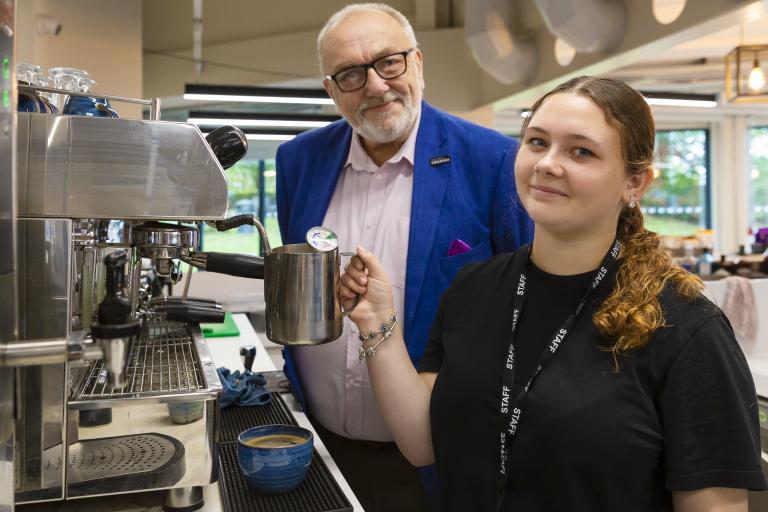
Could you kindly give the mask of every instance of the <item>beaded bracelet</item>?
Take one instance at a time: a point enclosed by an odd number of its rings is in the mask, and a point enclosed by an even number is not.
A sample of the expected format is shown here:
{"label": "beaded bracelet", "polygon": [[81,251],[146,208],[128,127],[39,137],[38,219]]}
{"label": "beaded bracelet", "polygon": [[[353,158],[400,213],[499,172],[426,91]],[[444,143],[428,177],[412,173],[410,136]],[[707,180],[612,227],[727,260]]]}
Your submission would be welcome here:
{"label": "beaded bracelet", "polygon": [[371,332],[367,335],[359,334],[359,339],[363,344],[367,341],[372,340],[376,338],[380,335],[386,335],[387,332],[392,330],[396,322],[397,318],[396,311],[393,310],[389,318],[388,323],[382,323],[380,330]]}
{"label": "beaded bracelet", "polygon": [[[392,335],[395,326],[397,322],[396,312],[393,311],[388,324],[382,324],[381,330],[373,332],[366,336],[360,335],[359,338],[363,343],[359,349],[359,359],[362,360],[369,357],[374,357],[378,346]],[[382,337],[373,345],[369,347],[365,347],[364,343],[377,337],[378,336]]]}

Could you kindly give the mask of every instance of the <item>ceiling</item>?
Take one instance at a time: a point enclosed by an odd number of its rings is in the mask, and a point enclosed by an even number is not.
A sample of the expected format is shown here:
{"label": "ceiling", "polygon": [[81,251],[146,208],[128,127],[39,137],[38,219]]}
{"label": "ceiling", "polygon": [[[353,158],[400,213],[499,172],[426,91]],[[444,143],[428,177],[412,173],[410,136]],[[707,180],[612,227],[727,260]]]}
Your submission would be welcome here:
{"label": "ceiling", "polygon": [[[314,57],[314,38],[326,19],[349,2],[334,0],[229,0],[205,1],[203,5],[203,59],[207,61],[202,79],[193,75],[191,57],[192,33],[192,0],[143,1],[143,40],[145,64],[145,95],[169,97],[164,104],[168,108],[181,103],[177,100],[184,82],[250,84],[256,85],[289,84],[296,86],[319,86]],[[732,48],[740,44],[768,44],[768,2],[711,0],[690,0],[680,19],[690,15],[694,2],[699,10],[704,5],[723,4],[723,12],[736,3],[741,8],[727,16],[712,12],[706,21],[700,20],[684,31],[660,32],[667,44],[661,46],[642,41],[635,47],[627,47],[622,58],[577,54],[575,67],[559,70],[549,63],[548,75],[537,79],[542,87],[579,69],[623,79],[639,89],[717,94],[723,91],[723,59]],[[471,108],[490,104],[510,117],[531,101],[525,87],[504,87],[482,72],[474,63],[468,64],[476,75],[474,80],[466,79],[461,88],[451,89],[453,82],[462,80],[464,58],[472,60],[470,50],[461,47],[466,8],[477,4],[479,0],[391,0],[387,2],[408,16],[415,28],[425,54],[425,65],[439,68],[438,88],[429,76],[426,98],[440,105],[451,94],[476,94],[478,99]],[[513,12],[511,22],[514,33],[536,40],[541,33],[553,40],[532,0],[506,0]],[[648,13],[653,0],[620,0],[632,13],[641,8]],[[541,62],[555,61],[546,51],[539,54]],[[456,63],[457,74],[450,76],[450,62]],[[169,75],[185,74],[174,83]],[[663,4],[676,0],[654,0]],[[440,39],[449,33],[453,39]]]}
{"label": "ceiling", "polygon": [[[282,0],[278,1],[250,0],[208,0],[203,2],[203,45],[207,46],[252,38],[273,36],[291,32],[318,31],[326,19],[350,2],[340,0]],[[192,0],[143,0],[143,39],[145,51],[171,51],[188,49],[192,43]],[[395,0],[386,2],[407,15],[414,13],[414,0]]]}

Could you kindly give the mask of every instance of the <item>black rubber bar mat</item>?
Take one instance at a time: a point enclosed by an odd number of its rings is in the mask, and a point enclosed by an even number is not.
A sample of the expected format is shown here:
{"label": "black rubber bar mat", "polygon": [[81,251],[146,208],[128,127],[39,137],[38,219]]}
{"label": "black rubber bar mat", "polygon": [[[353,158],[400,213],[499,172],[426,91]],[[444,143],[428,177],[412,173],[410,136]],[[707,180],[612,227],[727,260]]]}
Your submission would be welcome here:
{"label": "black rubber bar mat", "polygon": [[242,431],[255,426],[273,424],[281,424],[298,425],[296,421],[279,393],[272,392],[272,399],[267,405],[259,406],[232,406],[220,412],[220,425],[217,442],[221,443],[236,442],[239,435]]}
{"label": "black rubber bar mat", "polygon": [[221,418],[218,447],[219,451],[219,489],[224,512],[352,512],[352,506],[315,449],[307,476],[300,486],[292,491],[279,494],[259,493],[248,488],[237,461],[237,436],[241,431],[254,426],[277,423],[298,425],[279,394],[274,392],[272,401],[266,406],[231,407],[221,411]]}

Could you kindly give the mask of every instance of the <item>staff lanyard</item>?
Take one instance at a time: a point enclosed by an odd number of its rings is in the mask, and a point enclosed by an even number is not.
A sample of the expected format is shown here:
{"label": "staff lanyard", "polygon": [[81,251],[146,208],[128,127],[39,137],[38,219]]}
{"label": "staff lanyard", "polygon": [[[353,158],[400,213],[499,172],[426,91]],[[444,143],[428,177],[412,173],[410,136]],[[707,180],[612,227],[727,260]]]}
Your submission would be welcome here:
{"label": "staff lanyard", "polygon": [[554,334],[550,342],[544,349],[531,377],[512,403],[510,403],[511,394],[514,386],[516,329],[523,309],[526,289],[526,276],[525,271],[530,260],[531,245],[524,248],[518,253],[520,273],[516,292],[513,302],[513,315],[512,332],[503,372],[500,405],[501,422],[499,470],[497,480],[497,512],[503,511],[506,489],[509,481],[510,463],[509,453],[518,428],[527,396],[535,380],[542,370],[553,358],[564,342],[590,296],[596,288],[616,271],[620,245],[619,241],[615,240],[594,275],[591,282],[574,311]]}

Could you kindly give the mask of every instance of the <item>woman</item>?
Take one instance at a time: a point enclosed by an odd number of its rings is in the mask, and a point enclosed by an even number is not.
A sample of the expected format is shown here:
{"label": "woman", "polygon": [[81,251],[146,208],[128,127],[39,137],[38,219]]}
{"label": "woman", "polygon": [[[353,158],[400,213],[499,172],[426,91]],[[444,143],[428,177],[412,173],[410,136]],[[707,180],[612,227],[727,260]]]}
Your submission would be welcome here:
{"label": "woman", "polygon": [[441,487],[441,510],[559,511],[564,510],[647,511],[747,511],[747,490],[767,488],[761,471],[756,396],[746,362],[721,311],[701,296],[702,281],[672,264],[659,248],[658,236],[645,230],[638,203],[652,180],[654,125],[650,110],[641,95],[620,81],[582,76],[566,82],[538,100],[526,122],[514,172],[520,199],[536,225],[532,246],[464,268],[444,296],[418,374],[410,362],[392,307],[390,285],[375,256],[359,247],[342,279],[342,297],[347,306],[358,292],[363,297],[350,316],[365,335],[360,357],[366,359],[378,402],[401,451],[415,466],[437,463]]}

